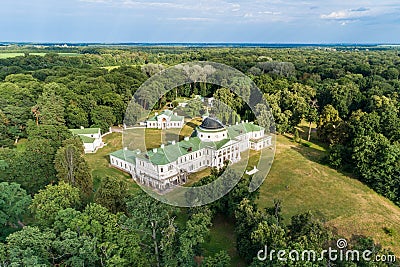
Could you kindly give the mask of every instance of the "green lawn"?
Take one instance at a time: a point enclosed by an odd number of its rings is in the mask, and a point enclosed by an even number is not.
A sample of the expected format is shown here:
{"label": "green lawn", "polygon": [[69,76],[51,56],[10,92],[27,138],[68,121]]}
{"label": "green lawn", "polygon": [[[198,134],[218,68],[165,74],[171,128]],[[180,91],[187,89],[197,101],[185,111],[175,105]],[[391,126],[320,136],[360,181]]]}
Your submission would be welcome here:
{"label": "green lawn", "polygon": [[[380,243],[385,247],[390,247],[398,256],[400,252],[400,208],[396,206],[390,201],[380,196],[359,181],[321,164],[317,162],[325,153],[313,147],[306,147],[293,142],[290,138],[278,135],[276,155],[270,172],[260,189],[260,198],[258,202],[260,209],[273,205],[273,199],[282,199],[283,216],[288,223],[292,215],[310,210],[327,221],[327,225],[337,229],[339,234],[349,239],[352,235],[361,235],[372,236],[376,242]],[[388,235],[385,228],[394,230],[392,236]]]}
{"label": "green lawn", "polygon": [[[372,236],[377,243],[389,248],[398,255],[400,254],[400,209],[388,200],[380,196],[359,181],[317,162],[327,153],[322,146],[312,144],[310,148],[293,142],[289,136],[277,136],[276,155],[270,172],[260,189],[260,196],[258,203],[261,209],[272,206],[274,199],[282,199],[284,220],[288,223],[293,215],[311,210],[318,216],[326,221],[327,226],[335,228],[339,234],[349,239],[353,235],[361,235]],[[122,134],[114,133],[105,137],[104,142],[109,144],[95,154],[89,154],[85,156],[93,170],[93,175],[96,185],[104,175],[112,175],[130,181],[132,185],[131,189],[135,191],[138,187],[128,175],[116,169],[109,167],[108,154],[122,148]],[[234,236],[233,223],[217,217],[211,230],[211,240],[204,245],[206,255],[211,255],[223,248],[230,252],[233,257],[233,266],[242,266],[237,264],[239,260],[234,252]],[[248,168],[254,165],[259,155],[257,152],[251,152]],[[207,175],[209,170],[207,169],[193,176],[191,180],[196,181]],[[160,136],[160,130],[152,130],[153,137]],[[152,140],[154,146],[159,144],[161,138]]]}
{"label": "green lawn", "polygon": [[144,151],[160,147],[161,144],[167,144],[170,142],[175,141],[177,142],[182,140],[186,137],[191,135],[195,127],[201,124],[201,119],[197,118],[187,122],[186,122],[182,129],[175,128],[163,130],[157,129],[139,128],[129,129],[124,131],[124,142],[131,150],[138,149]]}
{"label": "green lawn", "polygon": [[92,171],[93,180],[95,189],[97,188],[102,178],[106,176],[111,176],[120,178],[128,181],[130,185],[130,190],[136,190],[140,187],[132,180],[130,175],[109,166],[109,154],[117,150],[122,149],[122,135],[119,133],[113,133],[108,135],[103,138],[103,142],[107,144],[106,146],[100,149],[94,154],[86,154],[85,157]]}

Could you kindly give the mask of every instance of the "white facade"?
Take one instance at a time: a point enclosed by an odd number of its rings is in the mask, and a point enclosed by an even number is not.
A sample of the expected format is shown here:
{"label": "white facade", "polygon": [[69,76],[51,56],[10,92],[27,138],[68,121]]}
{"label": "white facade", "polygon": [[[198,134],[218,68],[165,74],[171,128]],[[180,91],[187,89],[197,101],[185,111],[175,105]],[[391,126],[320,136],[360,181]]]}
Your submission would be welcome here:
{"label": "white facade", "polygon": [[251,123],[243,123],[228,127],[224,127],[219,121],[207,117],[196,130],[197,137],[186,138],[180,142],[165,146],[145,152],[135,152],[127,150],[121,150],[110,154],[110,165],[131,174],[134,180],[139,183],[143,184],[162,191],[167,189],[174,185],[178,185],[186,183],[188,174],[195,172],[207,167],[211,167],[222,168],[226,163],[233,164],[240,161],[241,157],[240,153],[250,149],[259,150],[272,145],[272,136],[265,136],[265,129]]}
{"label": "white facade", "polygon": [[101,129],[99,128],[83,128],[79,129],[70,129],[73,135],[78,136],[80,137],[84,145],[84,152],[87,153],[95,153],[99,148],[103,147],[104,144],[102,140]]}
{"label": "white facade", "polygon": [[182,128],[184,124],[184,117],[182,116],[178,116],[177,113],[173,113],[173,112],[169,110],[165,110],[160,114],[156,113],[154,117],[146,121],[146,127],[148,128],[163,129],[178,128]]}

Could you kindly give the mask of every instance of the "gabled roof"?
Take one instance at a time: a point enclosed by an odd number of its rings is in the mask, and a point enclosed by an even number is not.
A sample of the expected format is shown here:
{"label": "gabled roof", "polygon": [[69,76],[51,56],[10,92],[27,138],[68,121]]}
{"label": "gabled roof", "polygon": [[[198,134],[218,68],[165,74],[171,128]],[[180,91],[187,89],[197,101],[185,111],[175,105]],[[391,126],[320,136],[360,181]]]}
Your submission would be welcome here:
{"label": "gabled roof", "polygon": [[96,139],[94,138],[89,137],[82,135],[78,135],[80,139],[81,139],[83,143],[94,143]]}
{"label": "gabled roof", "polygon": [[238,123],[240,124],[230,126],[226,129],[228,129],[228,134],[230,138],[235,138],[240,135],[243,134],[256,131],[264,130],[264,128],[260,126],[256,125],[252,123]]}
{"label": "gabled roof", "polygon": [[82,129],[70,129],[70,131],[71,131],[73,135],[77,135],[90,134],[95,134],[99,133],[100,129],[101,128],[84,128]]}
{"label": "gabled roof", "polygon": [[184,120],[184,116],[178,116],[174,114],[171,110],[164,110],[163,112],[159,114],[148,119],[147,121],[157,121],[157,117],[160,116],[164,115],[168,117],[170,117],[170,121],[180,121]]}
{"label": "gabled roof", "polygon": [[228,127],[227,127],[229,138],[224,139],[218,142],[202,142],[199,137],[192,137],[187,140],[183,140],[174,144],[166,145],[162,148],[157,148],[157,151],[150,150],[139,154],[133,151],[127,150],[122,150],[109,154],[121,159],[126,159],[131,162],[134,163],[137,158],[150,162],[156,165],[165,165],[175,161],[180,157],[200,150],[201,149],[208,147],[218,150],[223,147],[237,141],[233,139],[240,135],[250,132],[259,131],[265,129],[259,126],[252,123],[242,123]]}
{"label": "gabled roof", "polygon": [[137,156],[136,152],[128,150],[119,150],[109,154],[119,159],[127,161],[127,162],[135,164],[136,160],[136,156]]}
{"label": "gabled roof", "polygon": [[148,160],[154,164],[159,165],[164,165],[176,161],[179,157],[190,153],[195,152],[203,147],[200,147],[201,143],[199,137],[189,138],[188,142],[185,140],[178,142],[175,144],[168,145],[163,148],[157,148],[157,152],[155,154],[152,149],[144,153],[137,156],[143,159]]}

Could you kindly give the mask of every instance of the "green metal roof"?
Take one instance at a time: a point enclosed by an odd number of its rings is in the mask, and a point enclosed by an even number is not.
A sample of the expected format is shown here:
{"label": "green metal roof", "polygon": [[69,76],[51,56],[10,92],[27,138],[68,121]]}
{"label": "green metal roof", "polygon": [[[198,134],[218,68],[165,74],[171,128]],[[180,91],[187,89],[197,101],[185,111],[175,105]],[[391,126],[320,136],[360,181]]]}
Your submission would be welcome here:
{"label": "green metal roof", "polygon": [[184,140],[173,145],[168,145],[163,148],[157,148],[157,152],[155,154],[152,149],[143,154],[137,155],[143,159],[148,160],[154,164],[159,165],[164,165],[176,161],[179,157],[190,153],[195,152],[202,148],[203,146],[200,147],[201,143],[199,137],[189,138],[189,141]]}
{"label": "green metal roof", "polygon": [[93,142],[97,139],[89,137],[81,135],[79,135],[80,139],[84,142],[82,143],[95,143]]}
{"label": "green metal roof", "polygon": [[139,158],[143,160],[148,161],[156,165],[165,165],[175,161],[180,157],[197,151],[201,149],[206,147],[210,147],[214,148],[218,150],[228,143],[230,140],[235,138],[240,135],[248,132],[259,131],[265,128],[259,126],[252,123],[240,123],[240,124],[227,127],[229,138],[224,139],[218,142],[202,142],[199,137],[192,137],[187,140],[183,140],[174,144],[166,145],[162,149],[161,147],[157,148],[157,152],[153,152],[153,149],[146,152],[137,154],[136,152],[128,150],[120,150],[110,154],[118,158],[134,163],[136,158]]}
{"label": "green metal roof", "polygon": [[70,131],[71,131],[73,135],[92,134],[97,134],[100,130],[100,128],[85,128],[83,129],[70,129]]}
{"label": "green metal roof", "polygon": [[136,152],[128,150],[119,150],[109,154],[119,159],[127,161],[127,162],[135,164],[136,160],[136,156],[137,156]]}
{"label": "green metal roof", "polygon": [[173,145],[168,145],[163,148],[157,148],[157,152],[153,152],[153,150],[150,150],[145,153],[140,154],[135,156],[137,157],[151,162],[156,165],[165,165],[175,161],[180,157],[197,151],[208,146],[214,148],[219,149],[229,142],[231,139],[225,139],[218,142],[203,142],[197,137],[192,137],[188,141],[184,140]]}
{"label": "green metal roof", "polygon": [[157,121],[157,117],[161,115],[165,115],[169,117],[170,117],[170,121],[182,121],[184,118],[184,116],[178,116],[174,114],[171,110],[164,110],[163,112],[159,114],[148,119],[147,121]]}
{"label": "green metal roof", "polygon": [[233,125],[227,128],[228,130],[228,134],[230,138],[235,138],[240,135],[245,133],[263,130],[264,128],[260,126],[256,125],[252,123],[240,123],[236,125]]}

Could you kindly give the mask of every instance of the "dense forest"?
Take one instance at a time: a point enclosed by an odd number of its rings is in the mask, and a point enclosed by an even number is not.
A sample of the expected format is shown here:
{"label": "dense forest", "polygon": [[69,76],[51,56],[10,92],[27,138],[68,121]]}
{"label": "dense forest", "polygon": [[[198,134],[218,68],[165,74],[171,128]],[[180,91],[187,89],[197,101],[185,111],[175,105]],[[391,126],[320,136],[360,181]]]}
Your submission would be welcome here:
{"label": "dense forest", "polygon": [[[55,49],[43,56],[29,55],[30,50],[24,50],[25,56],[0,59],[0,225],[0,266],[199,266],[230,266],[230,257],[226,251],[221,251],[212,256],[203,257],[201,244],[207,239],[212,219],[220,213],[234,221],[238,253],[245,263],[252,266],[312,266],[302,262],[277,262],[262,263],[256,259],[257,251],[266,244],[277,250],[306,249],[322,250],[335,235],[320,219],[311,212],[294,216],[289,224],[285,224],[280,215],[282,207],[279,199],[271,200],[271,209],[259,210],[255,202],[260,192],[248,193],[247,188],[249,181],[244,179],[227,195],[215,203],[200,208],[178,209],[158,202],[144,194],[127,190],[127,183],[110,176],[102,180],[98,187],[93,184],[91,171],[85,159],[81,141],[70,134],[68,128],[99,127],[105,133],[110,126],[123,124],[125,111],[135,92],[149,77],[175,64],[193,61],[210,61],[223,63],[238,69],[250,77],[265,95],[274,117],[278,134],[292,134],[298,139],[298,124],[307,123],[310,132],[302,142],[307,146],[312,129],[319,137],[314,140],[329,151],[321,163],[351,175],[400,207],[400,52],[395,49],[370,50],[338,49],[194,48],[81,47],[64,51]],[[253,118],[245,104],[227,89],[208,84],[181,86],[160,99],[156,110],[177,97],[213,96],[232,108],[239,120]],[[376,254],[385,250],[368,237],[360,237],[351,241],[353,248],[364,249],[373,247]],[[372,263],[324,262],[319,266],[377,266]],[[218,177],[220,173],[214,169],[213,174],[199,182],[207,183]],[[146,102],[151,95],[138,95],[139,101]],[[75,52],[76,56],[61,56],[61,52]],[[21,139],[25,141],[22,149],[19,143]],[[67,160],[74,157],[74,165]]]}

